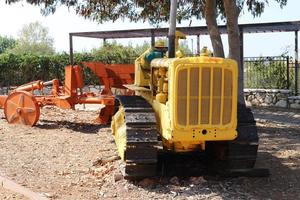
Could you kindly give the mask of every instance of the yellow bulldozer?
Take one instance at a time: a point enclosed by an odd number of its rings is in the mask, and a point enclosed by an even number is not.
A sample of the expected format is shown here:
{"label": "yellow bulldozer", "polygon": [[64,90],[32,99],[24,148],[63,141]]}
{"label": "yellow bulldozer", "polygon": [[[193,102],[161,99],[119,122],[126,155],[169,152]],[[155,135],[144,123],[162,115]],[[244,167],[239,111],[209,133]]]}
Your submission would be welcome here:
{"label": "yellow bulldozer", "polygon": [[[176,167],[181,164],[186,166],[186,162],[197,160],[202,156],[198,153],[205,152],[212,161],[212,168],[220,170],[240,170],[251,169],[254,165],[256,159],[258,140],[254,119],[250,111],[244,108],[244,114],[248,120],[238,124],[237,111],[237,65],[235,61],[228,59],[210,57],[204,52],[202,56],[192,57],[185,57],[167,58],[167,48],[158,43],[154,48],[150,48],[135,61],[135,85],[127,85],[128,89],[135,90],[136,96],[116,96],[118,108],[112,119],[111,126],[119,154],[125,165],[124,173],[127,178],[134,178],[154,176],[158,173],[160,167],[172,168],[171,161],[164,155],[171,154],[180,155],[187,158],[176,162]],[[159,160],[160,151],[164,156],[160,159],[169,163],[162,164]],[[183,173],[179,169],[173,174]],[[183,56],[181,52],[177,51],[177,55]],[[188,156],[191,152],[194,156]],[[197,170],[201,171],[200,166]]]}
{"label": "yellow bulldozer", "polygon": [[203,52],[200,56],[192,57],[185,57],[178,49],[178,40],[185,37],[180,31],[175,34],[174,17],[172,26],[172,14],[169,35],[169,43],[168,48],[159,42],[136,59],[135,64],[135,81],[133,85],[127,85],[128,89],[135,90],[136,96],[117,96],[117,110],[112,119],[111,126],[119,154],[124,163],[123,171],[126,178],[133,179],[154,176],[159,173],[173,175],[187,175],[191,172],[198,173],[202,171],[201,164],[205,159],[209,170],[222,173],[240,173],[251,170],[254,166],[257,157],[258,139],[256,126],[251,110],[242,105],[238,105],[237,99],[238,77],[238,69],[237,64],[234,60],[207,56],[208,52]]}

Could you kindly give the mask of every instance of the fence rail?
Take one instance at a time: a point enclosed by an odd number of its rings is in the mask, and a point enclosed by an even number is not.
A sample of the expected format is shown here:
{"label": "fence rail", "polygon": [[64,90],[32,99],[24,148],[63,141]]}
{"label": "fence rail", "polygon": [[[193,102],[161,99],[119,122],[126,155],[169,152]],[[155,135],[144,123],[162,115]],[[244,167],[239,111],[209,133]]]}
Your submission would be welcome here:
{"label": "fence rail", "polygon": [[277,89],[287,89],[290,87],[290,83],[289,63],[289,57],[245,57],[244,60],[244,83],[246,88],[254,88]]}
{"label": "fence rail", "polygon": [[[298,94],[299,82],[299,73],[295,70],[299,70],[295,63],[291,57],[281,56],[270,56],[266,57],[244,57],[244,88],[252,88],[275,89],[287,89],[291,90],[294,94]],[[296,78],[296,74],[298,75]]]}

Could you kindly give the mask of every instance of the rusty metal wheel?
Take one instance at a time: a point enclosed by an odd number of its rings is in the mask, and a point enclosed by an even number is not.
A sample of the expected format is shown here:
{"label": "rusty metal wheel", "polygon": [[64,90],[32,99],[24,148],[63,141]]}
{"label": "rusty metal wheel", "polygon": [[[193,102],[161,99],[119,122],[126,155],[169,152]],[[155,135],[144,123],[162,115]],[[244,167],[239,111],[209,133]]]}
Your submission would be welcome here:
{"label": "rusty metal wheel", "polygon": [[35,98],[31,93],[24,91],[18,91],[9,95],[6,100],[4,106],[4,112],[8,123],[15,124],[23,124],[25,125],[34,126],[39,119],[40,113],[40,108]]}

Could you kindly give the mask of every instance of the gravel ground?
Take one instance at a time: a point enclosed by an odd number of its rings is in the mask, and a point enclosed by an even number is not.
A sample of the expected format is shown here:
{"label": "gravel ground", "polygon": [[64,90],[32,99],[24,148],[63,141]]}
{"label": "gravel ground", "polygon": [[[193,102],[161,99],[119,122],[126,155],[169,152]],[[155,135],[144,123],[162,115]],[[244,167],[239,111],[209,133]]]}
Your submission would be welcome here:
{"label": "gravel ground", "polygon": [[24,197],[24,196],[11,191],[7,190],[0,186],[0,199],[3,200],[29,200],[28,198]]}
{"label": "gravel ground", "polygon": [[[114,159],[108,162],[107,158],[116,158],[116,151],[109,127],[97,125],[93,123],[96,113],[95,111],[82,111],[62,110],[54,108],[44,108],[37,126],[31,127],[7,124],[2,111],[0,111],[0,174],[35,192],[42,194],[50,199],[173,199],[300,199],[300,193],[300,112],[288,110],[269,109],[265,108],[254,109],[260,136],[260,145],[258,158],[256,166],[270,169],[271,176],[266,178],[230,178],[226,179],[218,177],[193,177],[182,179],[176,177],[147,179],[137,182],[126,181],[120,177],[119,166],[120,160]],[[6,199],[15,198],[9,192],[0,187],[0,199]]]}

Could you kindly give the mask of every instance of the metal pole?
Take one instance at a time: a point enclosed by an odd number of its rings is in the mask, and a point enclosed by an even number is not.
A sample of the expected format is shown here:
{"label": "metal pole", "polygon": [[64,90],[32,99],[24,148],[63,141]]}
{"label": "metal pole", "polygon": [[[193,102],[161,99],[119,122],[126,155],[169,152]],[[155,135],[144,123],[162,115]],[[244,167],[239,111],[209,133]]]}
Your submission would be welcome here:
{"label": "metal pole", "polygon": [[69,46],[70,50],[69,48],[70,53],[69,57],[70,55],[69,61],[72,66],[74,64],[73,49],[73,36],[70,32],[69,37]]}
{"label": "metal pole", "polygon": [[200,52],[200,35],[197,35],[197,53],[199,56]]}
{"label": "metal pole", "polygon": [[298,66],[299,68],[298,63],[298,31],[295,31],[295,93],[297,96],[298,92]]}
{"label": "metal pole", "polygon": [[170,58],[174,58],[175,56],[175,41],[176,23],[177,5],[177,0],[171,0],[170,11],[170,24],[168,36],[168,57]]}
{"label": "metal pole", "polygon": [[289,71],[289,57],[288,55],[286,59],[287,65],[287,89],[289,90],[290,83],[288,82],[290,81],[289,78],[290,80]]}
{"label": "metal pole", "polygon": [[239,37],[240,43],[240,58],[241,70],[245,69],[244,68],[244,40],[243,33],[244,35],[243,30],[244,29],[240,28],[240,33]]}
{"label": "metal pole", "polygon": [[154,47],[155,45],[155,36],[153,28],[151,31],[151,47]]}
{"label": "metal pole", "polygon": [[191,39],[192,45],[192,53],[194,56],[194,44],[193,39]]}

